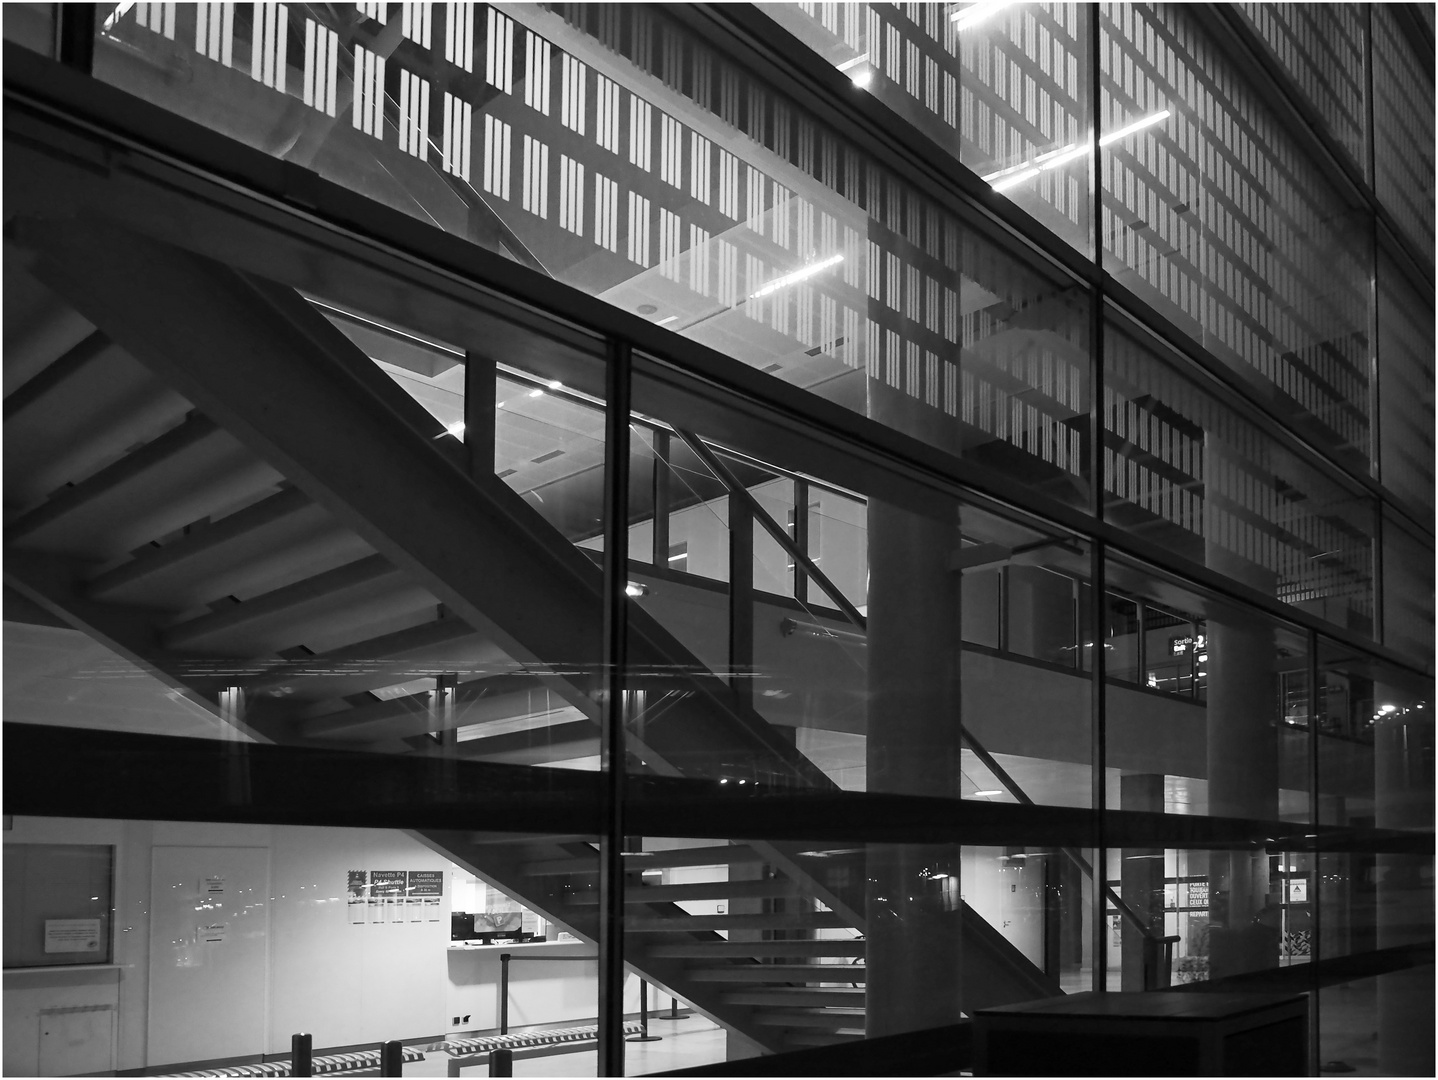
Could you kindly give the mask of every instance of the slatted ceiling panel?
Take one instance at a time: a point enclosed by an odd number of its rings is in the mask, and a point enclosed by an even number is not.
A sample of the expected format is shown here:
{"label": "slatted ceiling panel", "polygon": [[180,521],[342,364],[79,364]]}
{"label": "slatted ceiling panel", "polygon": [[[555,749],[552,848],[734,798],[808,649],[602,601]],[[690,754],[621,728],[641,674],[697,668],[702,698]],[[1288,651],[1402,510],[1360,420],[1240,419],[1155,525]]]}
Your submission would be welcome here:
{"label": "slatted ceiling panel", "polygon": [[1407,41],[1397,15],[1386,5],[1372,5],[1374,120],[1375,192],[1418,251],[1432,261],[1434,245],[1434,80],[1431,56],[1425,72],[1415,52],[1415,46]]}

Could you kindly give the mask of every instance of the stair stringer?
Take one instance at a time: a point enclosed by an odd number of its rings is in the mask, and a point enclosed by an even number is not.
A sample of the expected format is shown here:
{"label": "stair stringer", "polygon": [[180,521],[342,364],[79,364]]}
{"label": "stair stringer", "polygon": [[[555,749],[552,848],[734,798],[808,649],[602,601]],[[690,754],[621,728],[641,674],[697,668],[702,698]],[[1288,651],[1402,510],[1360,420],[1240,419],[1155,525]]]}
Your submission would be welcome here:
{"label": "stair stringer", "polygon": [[[409,832],[415,839],[551,921],[593,945],[598,935],[598,907],[589,912],[566,903],[561,891],[545,884],[545,878],[526,874],[522,866],[536,857],[535,849],[516,844],[471,844],[467,833],[430,830]],[[726,989],[722,984],[703,984],[687,979],[682,962],[642,955],[642,941],[655,935],[627,934],[626,939],[626,967],[666,993],[684,1000],[714,1022],[758,1043],[771,1052],[778,1052],[777,1031],[767,1031],[752,1022],[753,1008],[721,1002],[720,998]],[[693,938],[719,941],[719,935],[711,931],[694,931]],[[677,913],[681,910],[674,905],[663,905]],[[675,935],[667,934],[663,936],[671,941]]]}

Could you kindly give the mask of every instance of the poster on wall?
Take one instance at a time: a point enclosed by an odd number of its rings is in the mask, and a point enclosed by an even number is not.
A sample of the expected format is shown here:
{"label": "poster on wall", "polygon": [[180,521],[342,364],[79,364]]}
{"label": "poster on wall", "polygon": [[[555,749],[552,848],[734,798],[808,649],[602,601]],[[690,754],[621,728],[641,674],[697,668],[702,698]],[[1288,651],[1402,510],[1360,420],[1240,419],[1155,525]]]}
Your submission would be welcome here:
{"label": "poster on wall", "polygon": [[348,870],[347,901],[348,922],[353,925],[362,925],[368,921],[368,872],[361,870]]}
{"label": "poster on wall", "polygon": [[97,918],[75,919],[44,919],[44,953],[101,953],[101,920]]}
{"label": "poster on wall", "polygon": [[407,884],[407,871],[374,870],[369,872],[369,899],[372,924],[391,924],[404,921],[405,895]]}
{"label": "poster on wall", "polygon": [[443,888],[444,871],[409,871],[408,876],[408,897],[410,905],[411,921],[439,922],[440,918],[440,911]]}
{"label": "poster on wall", "polygon": [[222,943],[228,938],[229,922],[217,922],[215,923],[201,924],[197,929],[197,942],[202,943]]}

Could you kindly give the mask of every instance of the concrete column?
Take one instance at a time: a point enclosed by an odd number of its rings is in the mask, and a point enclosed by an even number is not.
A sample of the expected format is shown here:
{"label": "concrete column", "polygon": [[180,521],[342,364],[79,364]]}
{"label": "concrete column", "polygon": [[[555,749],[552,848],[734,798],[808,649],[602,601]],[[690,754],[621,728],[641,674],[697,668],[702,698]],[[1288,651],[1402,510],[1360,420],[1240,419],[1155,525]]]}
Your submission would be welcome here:
{"label": "concrete column", "polygon": [[[1275,644],[1272,626],[1258,614],[1234,607],[1219,606],[1211,611],[1206,625],[1207,737],[1206,770],[1209,814],[1273,821],[1278,819],[1278,685],[1274,669]],[[1281,932],[1255,921],[1268,896],[1268,852],[1214,852],[1210,859],[1210,951],[1211,979],[1276,966]],[[1238,452],[1211,435],[1205,443],[1205,561],[1211,569],[1269,594],[1276,593],[1276,576],[1241,552],[1241,524],[1252,517],[1233,495],[1243,489],[1244,469],[1251,467]]]}
{"label": "concrete column", "polygon": [[[1129,849],[1120,851],[1120,896],[1127,906],[1158,935],[1163,935],[1164,849]],[[1129,774],[1120,777],[1120,806],[1122,810],[1162,812],[1164,807],[1164,774]],[[1121,965],[1121,991],[1140,991],[1144,990],[1144,933],[1127,918],[1120,917]]]}
{"label": "concrete column", "polygon": [[[960,798],[960,575],[948,567],[958,543],[958,516],[955,502],[927,517],[874,498],[868,508],[869,558],[867,787],[872,792]],[[955,1023],[961,1012],[960,862],[958,845],[870,845],[867,857],[867,1034],[872,1037]]]}
{"label": "concrete column", "polygon": [[[1378,829],[1433,830],[1434,757],[1434,728],[1432,722],[1412,722],[1415,712],[1394,711],[1375,722],[1375,824]],[[1434,973],[1431,965],[1392,973],[1378,977],[1378,1070],[1381,1075],[1434,1075]],[[1381,853],[1377,857],[1377,946],[1381,949],[1433,939],[1432,856]],[[1376,687],[1375,704],[1379,709],[1393,702],[1384,702],[1382,687]],[[1427,703],[1425,715],[1431,717],[1432,703]]]}

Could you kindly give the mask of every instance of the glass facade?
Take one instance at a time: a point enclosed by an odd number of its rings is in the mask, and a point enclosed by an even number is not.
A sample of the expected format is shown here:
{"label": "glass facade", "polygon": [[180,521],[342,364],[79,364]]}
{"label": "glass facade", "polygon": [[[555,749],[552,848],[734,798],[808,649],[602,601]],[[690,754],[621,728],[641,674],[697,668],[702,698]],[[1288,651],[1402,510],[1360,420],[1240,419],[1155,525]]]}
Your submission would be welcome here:
{"label": "glass facade", "polygon": [[[1431,1075],[1433,903],[1433,81],[1431,13],[1381,5],[978,4],[128,4],[7,6],[6,535],[6,1074],[246,1066],[301,1055],[375,1048],[455,1069],[568,1050],[579,1074],[615,1075],[765,1057],[800,1071],[889,1035],[911,1050],[984,1008],[1066,994],[1263,989],[1309,996],[1309,1071]],[[974,1068],[963,1038],[950,1042],[937,1072]]]}

